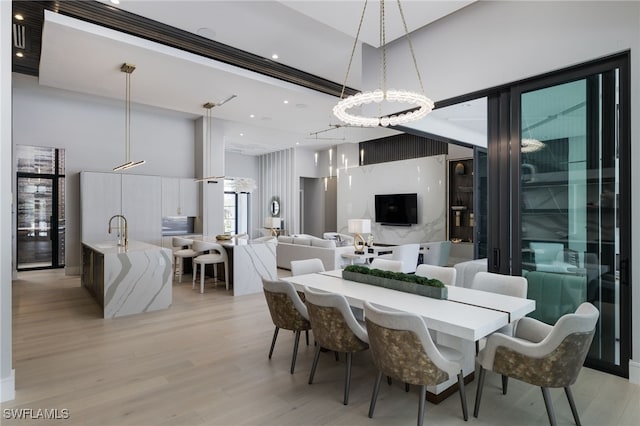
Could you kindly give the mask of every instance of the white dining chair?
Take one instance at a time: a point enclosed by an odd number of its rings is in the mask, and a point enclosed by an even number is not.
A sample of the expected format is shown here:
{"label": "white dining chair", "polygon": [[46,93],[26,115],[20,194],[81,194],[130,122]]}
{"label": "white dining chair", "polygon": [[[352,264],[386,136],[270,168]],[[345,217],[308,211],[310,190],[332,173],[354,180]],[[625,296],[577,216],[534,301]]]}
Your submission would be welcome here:
{"label": "white dining chair", "polygon": [[405,244],[392,247],[392,253],[390,254],[378,256],[377,258],[398,261],[402,261],[402,270],[397,272],[414,273],[417,267],[420,247],[420,244]]}
{"label": "white dining chair", "polygon": [[193,260],[193,271],[192,288],[195,288],[195,282],[199,264],[200,268],[200,293],[204,293],[205,269],[206,265],[214,265],[214,279],[217,286],[217,274],[215,265],[219,263],[224,263],[225,281],[226,290],[229,290],[229,282],[228,259],[226,251],[221,245],[217,243],[194,240],[192,248],[198,254]]}
{"label": "white dining chair", "polygon": [[292,276],[314,273],[319,272],[324,272],[325,270],[324,266],[321,260],[317,258],[308,259],[298,260],[291,261],[291,270]]}
{"label": "white dining chair", "polygon": [[425,264],[419,264],[416,270],[415,275],[425,277],[427,278],[440,280],[443,284],[448,285],[455,285],[457,271],[452,267],[448,267]]}
{"label": "white dining chair", "polygon": [[385,271],[398,272],[403,272],[403,262],[399,260],[394,260],[386,259],[378,257],[373,259],[370,266],[371,269],[377,269]]}
{"label": "white dining chair", "polygon": [[172,240],[173,260],[174,272],[174,276],[178,276],[178,283],[181,283],[182,277],[184,270],[184,258],[192,258],[197,254],[192,248],[193,240],[180,237],[173,237]]}

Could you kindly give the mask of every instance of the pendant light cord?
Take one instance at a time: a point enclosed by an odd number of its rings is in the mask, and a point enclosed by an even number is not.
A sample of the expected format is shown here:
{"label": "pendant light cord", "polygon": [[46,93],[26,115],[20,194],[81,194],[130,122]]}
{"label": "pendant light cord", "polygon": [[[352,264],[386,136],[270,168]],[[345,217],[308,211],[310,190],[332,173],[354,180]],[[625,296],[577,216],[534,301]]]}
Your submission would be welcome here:
{"label": "pendant light cord", "polygon": [[130,126],[131,120],[131,109],[130,80],[131,74],[128,72],[126,72],[125,104],[125,153],[126,163],[130,162],[130,136],[131,130]]}
{"label": "pendant light cord", "polygon": [[353,60],[358,41],[362,26],[368,1],[369,0],[365,0],[364,6],[362,12],[357,31],[356,35],[352,49],[350,58],[347,70],[341,91],[340,99],[343,99],[346,86]]}
{"label": "pendant light cord", "polygon": [[417,75],[421,90],[422,94],[424,94],[424,89],[421,74],[418,67],[416,58],[413,46],[409,34],[408,29],[402,7],[400,0],[397,1],[398,6],[405,33],[405,36],[409,46],[411,55]]}

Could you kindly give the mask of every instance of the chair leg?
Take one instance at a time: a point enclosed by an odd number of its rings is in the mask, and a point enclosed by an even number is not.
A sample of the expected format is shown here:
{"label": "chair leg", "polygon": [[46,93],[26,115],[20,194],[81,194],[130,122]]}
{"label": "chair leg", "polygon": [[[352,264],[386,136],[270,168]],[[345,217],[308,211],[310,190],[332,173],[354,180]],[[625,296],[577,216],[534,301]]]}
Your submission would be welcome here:
{"label": "chair leg", "polygon": [[200,268],[200,293],[203,294],[204,292],[204,283],[205,277],[206,265],[204,264],[202,264]]}
{"label": "chair leg", "polygon": [[294,372],[297,355],[301,330],[297,330],[295,334],[294,346],[292,358],[291,368],[290,371],[292,375]]}
{"label": "chair leg", "polygon": [[225,281],[225,285],[227,292],[229,289],[229,279],[228,266],[228,262],[225,261],[224,264]]}
{"label": "chair leg", "polygon": [[426,396],[426,386],[421,384],[420,388],[419,407],[417,424],[418,426],[422,426],[423,424],[424,412]]}
{"label": "chair leg", "polygon": [[335,359],[337,361],[339,361],[339,354],[336,350],[334,353]]}
{"label": "chair leg", "polygon": [[572,392],[569,386],[568,386],[564,388],[574,419],[575,423],[577,426],[581,426],[581,424],[572,393]]}
{"label": "chair leg", "polygon": [[465,388],[463,371],[462,370],[457,374],[458,380],[458,384],[461,403],[463,413],[463,417],[465,421],[468,421],[468,412],[466,396],[466,392]]}
{"label": "chair leg", "polygon": [[549,388],[545,388],[543,387],[541,388],[548,416],[549,422],[551,426],[556,426],[556,420],[554,411],[551,399],[549,392]]}
{"label": "chair leg", "polygon": [[389,376],[387,376],[387,381],[388,385],[391,385],[392,383],[392,378]]}
{"label": "chair leg", "polygon": [[319,358],[321,346],[320,345],[316,345],[316,346],[313,363],[312,364],[312,368],[310,374],[309,380],[308,384],[312,384],[315,373]]}
{"label": "chair leg", "polygon": [[192,285],[192,291],[195,287],[195,283],[197,272],[197,264],[195,263],[192,264],[193,268]]}
{"label": "chair leg", "polygon": [[405,383],[405,392],[409,392],[410,390],[410,385],[409,383]]}
{"label": "chair leg", "polygon": [[474,417],[478,417],[479,408],[483,389],[484,382],[486,371],[482,366],[480,366],[479,375],[476,394],[474,410]]}
{"label": "chair leg", "polygon": [[177,267],[179,262],[180,267],[179,265],[180,269],[178,275],[178,282],[180,285],[182,279],[184,264],[184,257],[183,259],[182,257],[177,259],[176,266]]}
{"label": "chair leg", "polygon": [[306,341],[306,345],[309,346],[309,331],[307,330],[305,330]]}
{"label": "chair leg", "polygon": [[346,356],[345,377],[344,398],[343,403],[344,405],[348,405],[349,394],[350,388],[351,368],[352,360],[352,353],[348,352],[347,351]]}
{"label": "chair leg", "polygon": [[378,372],[374,386],[374,387],[370,404],[370,407],[368,415],[369,418],[372,418],[377,400],[379,390],[382,378],[382,373],[383,372],[379,371]]}
{"label": "chair leg", "polygon": [[502,391],[503,395],[505,395],[507,394],[508,380],[508,376],[504,375],[502,375]]}
{"label": "chair leg", "polygon": [[272,355],[276,341],[278,335],[279,327],[276,326],[274,331],[274,335],[273,335],[271,347],[270,349],[268,358],[271,359],[272,357]]}

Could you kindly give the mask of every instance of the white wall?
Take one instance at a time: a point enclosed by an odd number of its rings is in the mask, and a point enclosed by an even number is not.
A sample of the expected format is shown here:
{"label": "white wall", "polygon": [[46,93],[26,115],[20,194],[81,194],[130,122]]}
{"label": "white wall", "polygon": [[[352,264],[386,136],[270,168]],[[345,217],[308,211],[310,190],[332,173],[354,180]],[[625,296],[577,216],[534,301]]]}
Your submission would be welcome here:
{"label": "white wall", "polygon": [[[13,73],[13,144],[55,147],[66,149],[66,271],[72,274],[80,272],[80,231],[79,172],[84,170],[93,171],[109,171],[115,166],[124,162],[124,109],[122,101],[110,100],[47,87],[39,86],[36,78]],[[131,159],[145,159],[148,163],[130,170],[131,174],[138,174],[183,177],[194,177],[194,121],[192,117],[159,109],[153,109],[133,104],[131,118]]]}
{"label": "white wall", "polygon": [[[12,236],[12,148],[11,141],[12,131],[11,126],[12,116],[11,103],[12,33],[10,24],[0,25],[0,194],[1,198],[0,205],[0,402],[15,399],[15,380],[12,362]],[[0,1],[0,22],[8,23],[12,20],[11,15],[12,11],[11,2],[7,1]]]}
{"label": "white wall", "polygon": [[[632,163],[640,163],[640,134],[638,116],[640,107],[640,74],[640,3],[604,1],[528,2],[484,1],[475,3],[412,34],[412,40],[424,81],[426,95],[436,101],[446,99],[553,71],[631,49],[631,109],[633,113],[631,126],[632,152]],[[387,49],[388,87],[407,87],[416,77],[405,42],[399,39]],[[640,304],[637,299],[632,307],[632,361],[630,365],[630,382],[640,383]],[[369,50],[364,50],[363,63],[372,65],[363,76],[363,88],[368,89],[376,85],[378,74]],[[640,265],[640,225],[632,228],[632,265]],[[632,187],[632,217],[640,214],[640,185],[636,184]],[[640,270],[635,268],[631,291],[637,297],[640,293]],[[640,167],[632,170],[631,182],[640,182]]]}
{"label": "white wall", "polygon": [[[371,228],[375,243],[398,244],[445,240],[446,218],[446,155],[435,156],[349,168],[345,174],[341,174],[337,184],[338,188],[337,202],[338,206],[337,223],[337,232],[348,233],[347,220],[355,218],[372,219]],[[394,194],[397,193],[418,193],[418,224],[409,227],[397,226],[384,226],[375,222],[374,194]]]}

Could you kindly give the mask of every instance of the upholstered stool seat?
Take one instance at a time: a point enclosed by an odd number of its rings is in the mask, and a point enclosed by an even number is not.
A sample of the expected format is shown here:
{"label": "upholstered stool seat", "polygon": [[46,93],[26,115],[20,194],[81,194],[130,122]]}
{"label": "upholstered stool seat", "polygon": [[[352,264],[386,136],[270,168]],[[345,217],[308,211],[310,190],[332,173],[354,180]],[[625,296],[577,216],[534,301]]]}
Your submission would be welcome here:
{"label": "upholstered stool seat", "polygon": [[[195,283],[198,267],[200,264],[200,293],[204,293],[205,266],[211,264],[215,265],[219,263],[224,263],[225,281],[226,290],[229,290],[228,269],[228,259],[225,249],[220,244],[209,242],[194,240],[192,248],[197,253],[201,253],[193,259],[194,272],[193,270],[192,288],[195,288]],[[217,279],[216,269],[214,266],[214,278]]]}
{"label": "upholstered stool seat", "polygon": [[182,276],[184,272],[184,258],[193,258],[197,254],[191,247],[193,243],[193,240],[179,237],[173,237],[172,240],[173,256],[174,276],[178,276],[178,282],[181,283]]}

